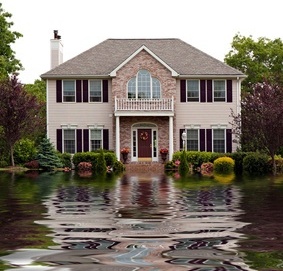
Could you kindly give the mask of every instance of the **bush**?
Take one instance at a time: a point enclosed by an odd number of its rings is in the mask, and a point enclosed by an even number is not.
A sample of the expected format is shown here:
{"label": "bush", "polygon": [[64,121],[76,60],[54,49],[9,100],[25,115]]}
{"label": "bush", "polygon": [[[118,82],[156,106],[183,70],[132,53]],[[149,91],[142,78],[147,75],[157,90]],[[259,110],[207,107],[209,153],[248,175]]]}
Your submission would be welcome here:
{"label": "bush", "polygon": [[70,153],[62,153],[58,152],[58,155],[63,166],[63,167],[68,168],[72,168],[72,157]]}
{"label": "bush", "polygon": [[78,170],[81,172],[87,172],[92,171],[92,164],[89,162],[80,162],[78,165]]}
{"label": "bush", "polygon": [[97,163],[95,164],[95,168],[94,172],[97,174],[99,174],[106,173],[107,169],[107,168],[106,164],[103,150],[101,150],[99,154],[97,159]]}
{"label": "bush", "polygon": [[37,150],[35,146],[35,142],[29,139],[22,139],[18,141],[17,141],[14,147],[14,159],[16,164],[24,164],[24,163],[32,160],[35,159],[37,152]]}
{"label": "bush", "polygon": [[269,162],[269,156],[265,154],[255,153],[249,153],[243,160],[243,171],[251,175],[260,175],[272,172],[272,170],[271,166]]}
{"label": "bush", "polygon": [[207,163],[203,163],[201,166],[201,174],[207,176],[209,176],[213,174],[213,163],[209,162],[205,162]]}
{"label": "bush", "polygon": [[117,172],[121,172],[125,171],[125,165],[120,161],[116,160],[113,165],[113,171],[117,173]]}
{"label": "bush", "polygon": [[39,169],[39,165],[38,161],[34,160],[27,162],[23,165],[29,169]]}
{"label": "bush", "polygon": [[235,164],[235,161],[230,157],[220,157],[216,159],[213,164],[214,170],[217,173],[225,174],[233,172]]}

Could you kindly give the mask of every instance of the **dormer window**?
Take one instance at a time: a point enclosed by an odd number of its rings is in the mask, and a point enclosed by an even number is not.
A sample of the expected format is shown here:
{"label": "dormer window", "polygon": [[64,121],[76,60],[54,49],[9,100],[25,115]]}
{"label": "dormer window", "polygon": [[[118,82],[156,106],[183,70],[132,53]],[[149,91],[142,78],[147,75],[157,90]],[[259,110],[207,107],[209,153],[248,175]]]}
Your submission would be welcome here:
{"label": "dormer window", "polygon": [[161,90],[160,81],[157,79],[152,77],[150,73],[146,70],[140,70],[137,75],[137,76],[130,79],[128,83],[128,98],[141,99],[160,98],[161,96]]}

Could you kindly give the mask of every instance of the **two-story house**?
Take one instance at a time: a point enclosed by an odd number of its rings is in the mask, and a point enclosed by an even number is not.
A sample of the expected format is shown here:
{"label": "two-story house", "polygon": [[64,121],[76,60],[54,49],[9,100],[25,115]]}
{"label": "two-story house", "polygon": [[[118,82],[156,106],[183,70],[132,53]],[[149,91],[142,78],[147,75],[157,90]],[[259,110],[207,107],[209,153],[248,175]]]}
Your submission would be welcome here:
{"label": "two-story house", "polygon": [[210,56],[179,39],[108,39],[73,58],[62,63],[62,45],[61,38],[55,30],[54,37],[51,41],[51,70],[40,76],[47,82],[47,135],[59,151],[71,153],[91,151],[102,148],[114,150],[119,160],[121,148],[130,147],[129,161],[133,162],[144,161],[160,161],[160,148],[168,148],[170,160],[174,151],[185,149],[190,150],[221,152],[232,152],[236,150],[237,145],[231,132],[231,108],[238,113],[240,109],[240,97],[241,81],[246,77],[243,73]]}

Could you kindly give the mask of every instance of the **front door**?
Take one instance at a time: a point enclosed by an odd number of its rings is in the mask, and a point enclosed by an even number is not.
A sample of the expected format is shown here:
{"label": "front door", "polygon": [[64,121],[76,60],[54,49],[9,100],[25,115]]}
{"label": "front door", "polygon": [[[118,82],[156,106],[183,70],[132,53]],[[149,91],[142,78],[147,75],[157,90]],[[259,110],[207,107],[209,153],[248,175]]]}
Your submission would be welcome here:
{"label": "front door", "polygon": [[151,129],[138,129],[138,157],[141,158],[151,158],[152,156],[152,140]]}

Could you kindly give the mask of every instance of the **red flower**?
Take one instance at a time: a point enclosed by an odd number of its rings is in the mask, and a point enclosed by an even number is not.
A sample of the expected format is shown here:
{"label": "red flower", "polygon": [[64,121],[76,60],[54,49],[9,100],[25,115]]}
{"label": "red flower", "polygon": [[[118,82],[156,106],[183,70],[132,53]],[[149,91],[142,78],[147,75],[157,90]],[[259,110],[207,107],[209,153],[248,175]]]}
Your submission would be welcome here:
{"label": "red flower", "polygon": [[168,153],[168,149],[166,148],[161,148],[160,151],[161,154],[167,154]]}

